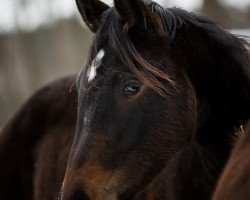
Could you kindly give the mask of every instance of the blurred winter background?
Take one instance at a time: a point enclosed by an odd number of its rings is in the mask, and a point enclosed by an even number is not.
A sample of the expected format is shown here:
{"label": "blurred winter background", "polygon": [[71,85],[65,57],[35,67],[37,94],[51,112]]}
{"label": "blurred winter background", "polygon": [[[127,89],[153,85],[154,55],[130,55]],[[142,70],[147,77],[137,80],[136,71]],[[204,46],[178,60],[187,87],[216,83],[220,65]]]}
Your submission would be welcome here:
{"label": "blurred winter background", "polygon": [[[46,83],[53,80],[68,74],[78,73],[86,57],[92,35],[82,22],[76,8],[74,0],[0,0],[0,93],[0,126],[10,117],[33,92]],[[158,0],[159,3],[168,7],[175,6],[207,15],[219,23],[225,28],[234,30],[237,33],[250,36],[250,0]],[[106,0],[105,2],[112,5],[112,1]]]}

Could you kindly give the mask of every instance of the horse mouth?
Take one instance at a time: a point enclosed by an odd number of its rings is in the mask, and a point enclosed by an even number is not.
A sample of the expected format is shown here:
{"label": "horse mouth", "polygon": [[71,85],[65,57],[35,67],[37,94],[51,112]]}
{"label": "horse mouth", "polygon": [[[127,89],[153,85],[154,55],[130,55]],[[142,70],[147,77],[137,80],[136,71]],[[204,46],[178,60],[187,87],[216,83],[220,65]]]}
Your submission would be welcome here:
{"label": "horse mouth", "polygon": [[117,200],[119,195],[123,193],[127,189],[128,185],[123,183],[125,183],[128,181],[124,181],[124,177],[122,177],[121,172],[117,171],[113,171],[105,169],[100,165],[95,163],[86,163],[82,168],[73,173],[71,172],[66,173],[62,189],[62,196],[59,200],[71,200],[75,199],[84,200]]}

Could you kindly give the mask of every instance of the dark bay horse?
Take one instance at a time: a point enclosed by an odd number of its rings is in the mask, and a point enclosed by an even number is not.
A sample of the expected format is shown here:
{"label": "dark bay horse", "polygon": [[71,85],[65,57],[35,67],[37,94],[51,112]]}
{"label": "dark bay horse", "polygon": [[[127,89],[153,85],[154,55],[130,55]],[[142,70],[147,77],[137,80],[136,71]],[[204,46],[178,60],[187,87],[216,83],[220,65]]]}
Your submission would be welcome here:
{"label": "dark bay horse", "polygon": [[69,91],[75,79],[75,75],[55,82],[48,85],[41,89],[28,100],[16,114],[13,118],[8,121],[2,128],[0,135],[0,200],[26,200],[33,199],[40,200],[44,199],[49,200],[55,199],[60,190],[64,175],[67,162],[67,159],[74,135],[76,122],[77,92],[73,87],[71,93]]}
{"label": "dark bay horse", "polygon": [[24,106],[3,128],[0,138],[0,169],[1,173],[0,186],[0,199],[54,199],[61,189],[60,200],[118,200],[132,199],[136,200],[171,199],[210,199],[219,175],[228,157],[231,147],[231,139],[236,129],[250,118],[250,70],[245,41],[220,28],[217,24],[204,17],[175,8],[165,9],[155,2],[138,0],[115,0],[112,8],[97,0],[77,0],[77,6],[86,24],[95,34],[87,62],[77,78],[76,87],[68,92],[75,78],[64,79],[48,86],[36,94]]}

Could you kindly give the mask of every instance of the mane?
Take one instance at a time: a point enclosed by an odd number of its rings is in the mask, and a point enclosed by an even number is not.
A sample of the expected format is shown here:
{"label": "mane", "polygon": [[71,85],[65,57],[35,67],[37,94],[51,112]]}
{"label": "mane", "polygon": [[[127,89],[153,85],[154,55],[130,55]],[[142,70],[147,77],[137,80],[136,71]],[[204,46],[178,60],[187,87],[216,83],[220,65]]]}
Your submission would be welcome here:
{"label": "mane", "polygon": [[[113,48],[120,59],[138,79],[145,83],[160,94],[164,94],[166,87],[160,80],[162,79],[168,81],[173,87],[177,88],[176,82],[174,81],[172,77],[163,70],[151,64],[143,57],[134,44],[124,23],[114,7],[112,7],[103,14],[102,23],[94,36],[89,56],[85,68],[84,74],[87,74],[87,68],[91,63],[98,51],[107,43]],[[246,66],[247,55],[245,47],[248,45],[246,41],[222,29],[215,23],[204,16],[198,15],[194,13],[187,12],[178,8],[164,8],[158,4],[149,0],[144,1],[150,9],[160,17],[161,21],[157,22],[162,24],[167,35],[165,39],[167,45],[173,43],[178,32],[183,31],[182,27],[190,26],[195,27],[206,37],[213,41],[220,50],[224,52],[233,60],[241,66]]]}

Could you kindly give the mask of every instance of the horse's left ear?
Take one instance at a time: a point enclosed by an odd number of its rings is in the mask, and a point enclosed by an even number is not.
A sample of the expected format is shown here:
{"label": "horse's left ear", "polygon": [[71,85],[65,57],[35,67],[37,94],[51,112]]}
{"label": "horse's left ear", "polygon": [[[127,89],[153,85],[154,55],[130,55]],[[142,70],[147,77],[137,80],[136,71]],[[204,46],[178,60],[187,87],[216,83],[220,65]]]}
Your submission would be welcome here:
{"label": "horse's left ear", "polygon": [[157,13],[153,12],[153,2],[150,2],[151,5],[147,5],[143,0],[114,0],[114,4],[116,9],[121,17],[123,18],[126,23],[125,24],[125,29],[127,30],[132,27],[135,26],[142,28],[149,32],[153,32],[161,35],[165,35],[167,34],[165,29],[161,18]]}
{"label": "horse's left ear", "polygon": [[109,6],[102,2],[98,0],[76,0],[76,3],[79,11],[83,19],[92,32],[96,32],[100,24],[101,19],[101,15],[108,9],[109,9]]}

